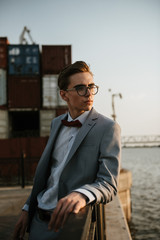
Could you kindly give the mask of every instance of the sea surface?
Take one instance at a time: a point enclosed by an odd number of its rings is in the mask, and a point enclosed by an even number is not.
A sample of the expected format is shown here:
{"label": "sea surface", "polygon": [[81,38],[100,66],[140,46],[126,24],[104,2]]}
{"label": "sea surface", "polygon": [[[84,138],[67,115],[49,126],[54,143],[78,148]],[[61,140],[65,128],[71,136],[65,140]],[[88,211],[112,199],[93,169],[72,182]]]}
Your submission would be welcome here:
{"label": "sea surface", "polygon": [[132,208],[132,218],[130,224],[131,235],[133,240],[160,240],[160,147],[152,147],[148,148],[122,148],[122,168],[129,169],[132,173],[132,186],[131,190]]}

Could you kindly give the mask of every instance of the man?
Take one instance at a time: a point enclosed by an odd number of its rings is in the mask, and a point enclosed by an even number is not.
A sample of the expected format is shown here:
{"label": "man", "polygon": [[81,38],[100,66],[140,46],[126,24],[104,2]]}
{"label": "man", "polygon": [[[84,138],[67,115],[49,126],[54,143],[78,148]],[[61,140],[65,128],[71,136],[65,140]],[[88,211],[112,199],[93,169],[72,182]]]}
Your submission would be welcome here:
{"label": "man", "polygon": [[[106,203],[112,200],[117,191],[117,181],[120,168],[120,129],[117,123],[96,112],[93,107],[94,96],[98,91],[98,86],[96,86],[93,79],[93,75],[88,65],[82,61],[78,61],[63,69],[58,78],[58,85],[60,89],[60,95],[67,103],[69,112],[53,119],[51,126],[51,132],[48,142],[37,167],[32,192],[23,209],[22,214],[15,228],[14,235],[14,239],[22,239],[24,235],[27,225],[30,232],[29,237],[30,240],[43,240],[56,239],[68,216],[71,212],[78,213],[84,207],[91,202],[102,203]],[[77,121],[71,126],[73,120]]]}

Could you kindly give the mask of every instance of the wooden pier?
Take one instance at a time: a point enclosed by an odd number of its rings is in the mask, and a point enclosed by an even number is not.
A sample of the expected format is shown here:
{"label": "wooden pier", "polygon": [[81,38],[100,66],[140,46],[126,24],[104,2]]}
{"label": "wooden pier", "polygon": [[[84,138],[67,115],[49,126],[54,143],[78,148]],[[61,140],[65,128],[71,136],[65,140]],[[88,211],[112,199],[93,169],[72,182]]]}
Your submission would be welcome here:
{"label": "wooden pier", "polygon": [[[131,235],[128,226],[127,221],[129,221],[131,217],[131,203],[130,190],[132,181],[131,180],[131,174],[129,170],[122,169],[120,174],[119,183],[119,188],[117,196],[115,197],[113,201],[105,205],[99,204],[89,205],[84,208],[77,214],[71,214],[68,219],[58,240],[98,240],[131,240]],[[10,239],[16,222],[21,211],[21,207],[22,207],[25,201],[31,190],[31,186],[23,188],[19,187],[6,187],[8,188],[1,187],[0,190],[0,232],[4,239]],[[24,239],[27,239],[27,233]]]}

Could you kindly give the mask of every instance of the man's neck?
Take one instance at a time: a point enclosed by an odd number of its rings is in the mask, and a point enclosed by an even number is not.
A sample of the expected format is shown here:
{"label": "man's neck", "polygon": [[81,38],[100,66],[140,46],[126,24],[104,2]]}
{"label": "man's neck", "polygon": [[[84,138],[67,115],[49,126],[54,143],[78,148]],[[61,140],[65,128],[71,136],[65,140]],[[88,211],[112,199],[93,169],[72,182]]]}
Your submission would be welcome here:
{"label": "man's neck", "polygon": [[81,111],[83,112],[75,113],[76,114],[72,113],[69,112],[70,115],[73,120],[77,118],[81,115],[84,114],[85,111]]}
{"label": "man's neck", "polygon": [[[78,120],[83,124],[88,116],[88,115],[90,111],[84,111],[83,113],[76,118],[74,119]],[[68,121],[72,121],[73,119],[70,114],[69,112],[68,114]]]}

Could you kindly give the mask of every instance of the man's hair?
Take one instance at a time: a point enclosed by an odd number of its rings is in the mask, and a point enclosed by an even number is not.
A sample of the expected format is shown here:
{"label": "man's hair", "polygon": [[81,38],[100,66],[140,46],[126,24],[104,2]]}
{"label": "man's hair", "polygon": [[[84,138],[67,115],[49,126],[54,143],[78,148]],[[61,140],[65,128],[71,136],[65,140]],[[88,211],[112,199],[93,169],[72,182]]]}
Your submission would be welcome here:
{"label": "man's hair", "polygon": [[76,62],[65,67],[60,73],[58,79],[58,86],[61,90],[65,90],[67,89],[70,82],[69,79],[69,77],[77,73],[85,72],[89,72],[93,77],[93,73],[90,70],[89,64],[88,66],[84,61],[76,61]]}

